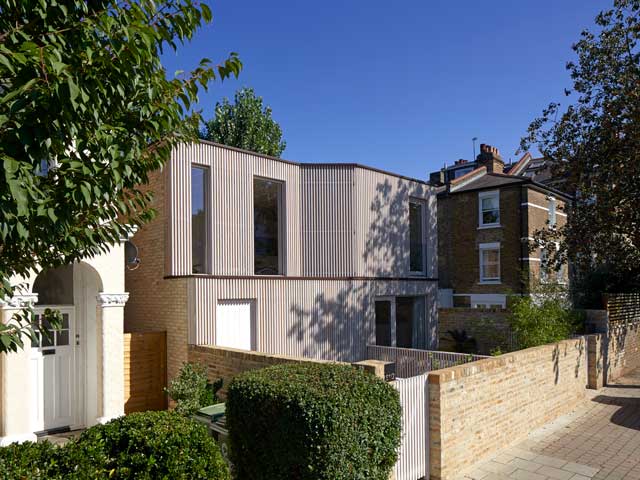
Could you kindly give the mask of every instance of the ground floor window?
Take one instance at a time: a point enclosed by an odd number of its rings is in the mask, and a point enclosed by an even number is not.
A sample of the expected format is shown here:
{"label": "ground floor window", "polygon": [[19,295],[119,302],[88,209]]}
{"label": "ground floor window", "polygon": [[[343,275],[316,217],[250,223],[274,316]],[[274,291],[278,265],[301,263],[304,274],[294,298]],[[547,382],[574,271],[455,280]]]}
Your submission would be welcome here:
{"label": "ground floor window", "polygon": [[402,348],[426,348],[427,343],[426,314],[426,298],[422,296],[398,296],[394,297],[380,297],[375,300],[376,345],[401,347]]}

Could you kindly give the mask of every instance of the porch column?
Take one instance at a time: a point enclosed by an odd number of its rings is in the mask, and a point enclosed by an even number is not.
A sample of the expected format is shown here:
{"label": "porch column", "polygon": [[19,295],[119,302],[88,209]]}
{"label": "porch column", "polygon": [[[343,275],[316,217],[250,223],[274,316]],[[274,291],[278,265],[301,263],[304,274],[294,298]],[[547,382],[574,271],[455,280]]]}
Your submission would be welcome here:
{"label": "porch column", "polygon": [[102,412],[97,422],[105,423],[124,414],[124,357],[123,328],[124,306],[129,297],[129,293],[99,293],[97,297],[97,321],[98,325],[100,354],[98,360],[98,412]]}
{"label": "porch column", "polygon": [[[32,423],[32,418],[35,413],[31,411],[32,399],[32,383],[29,359],[31,345],[29,339],[25,338],[25,346],[16,352],[0,354],[0,446],[4,446],[14,442],[36,441],[36,436],[33,432]],[[10,322],[14,314],[23,308],[32,305],[37,302],[37,294],[29,294],[25,295],[17,295],[8,300],[0,300],[0,322],[6,324]]]}

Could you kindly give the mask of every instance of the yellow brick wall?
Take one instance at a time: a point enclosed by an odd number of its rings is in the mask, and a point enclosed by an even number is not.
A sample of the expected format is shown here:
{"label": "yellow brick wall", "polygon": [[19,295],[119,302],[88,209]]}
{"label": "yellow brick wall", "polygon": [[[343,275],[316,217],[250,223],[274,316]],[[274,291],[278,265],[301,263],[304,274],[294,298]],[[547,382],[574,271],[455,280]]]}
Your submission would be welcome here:
{"label": "yellow brick wall", "polygon": [[586,341],[582,338],[528,349],[484,360],[429,373],[430,459],[431,479],[450,479],[480,460],[522,439],[531,431],[568,412],[585,398],[587,379],[586,352]]}
{"label": "yellow brick wall", "polygon": [[164,279],[164,270],[166,250],[165,225],[165,174],[161,170],[151,175],[149,184],[145,188],[154,192],[153,206],[157,213],[156,218],[138,231],[132,240],[139,249],[140,266],[135,270],[126,270],[125,285],[130,296],[125,308],[125,332],[160,331],[167,331],[167,374],[169,382],[175,376],[183,363],[187,361],[188,337],[187,286],[188,280],[184,278]]}
{"label": "yellow brick wall", "polygon": [[624,325],[610,325],[608,336],[608,344],[606,370],[608,383],[613,381],[635,369],[640,367],[640,322],[637,322]]}
{"label": "yellow brick wall", "polygon": [[212,382],[221,378],[223,379],[223,388],[222,395],[223,397],[230,380],[236,375],[246,371],[259,369],[274,365],[286,363],[342,363],[288,356],[267,354],[206,345],[190,345],[188,354],[189,362],[194,363],[198,363],[206,366],[209,379]]}

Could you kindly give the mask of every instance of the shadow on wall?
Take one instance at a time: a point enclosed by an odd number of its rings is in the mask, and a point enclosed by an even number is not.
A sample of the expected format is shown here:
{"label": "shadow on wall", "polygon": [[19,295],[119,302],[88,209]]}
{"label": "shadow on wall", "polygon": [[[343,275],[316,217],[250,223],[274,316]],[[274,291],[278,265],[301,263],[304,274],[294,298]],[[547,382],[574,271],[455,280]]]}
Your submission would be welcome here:
{"label": "shadow on wall", "polygon": [[[306,345],[302,351],[305,356],[345,361],[362,360],[366,354],[366,344],[374,341],[375,331],[373,300],[375,296],[396,295],[393,285],[367,281],[352,281],[333,292],[318,292],[311,305],[306,307],[298,303],[291,304],[290,311],[296,320],[287,333],[288,337]],[[355,235],[353,239],[364,238],[362,257],[352,259],[352,265],[359,263],[365,266],[350,273],[354,276],[361,275],[379,277],[405,277],[409,275],[410,247],[409,224],[409,198],[414,197],[425,197],[428,188],[423,185],[412,189],[407,181],[400,179],[394,184],[387,178],[377,184],[367,213],[361,212],[371,220],[362,235]],[[359,229],[364,222],[357,210],[353,218],[353,230]],[[433,221],[435,213],[429,209],[429,205],[425,203],[426,225]],[[434,245],[435,239],[426,237],[426,245]],[[428,228],[423,234],[434,236],[434,229]],[[331,276],[331,272],[325,270],[318,275]],[[426,313],[432,309],[428,304]],[[355,253],[361,249],[354,248]]]}
{"label": "shadow on wall", "polygon": [[593,401],[601,404],[612,405],[620,407],[612,416],[610,421],[615,424],[629,429],[640,430],[640,398],[635,398],[615,397],[603,395],[600,395],[593,398]]}
{"label": "shadow on wall", "polygon": [[[569,349],[570,348],[569,344],[565,342],[563,345],[563,352],[560,348],[561,344],[556,344],[553,349],[552,353],[552,357],[554,377],[554,384],[558,384],[560,380],[560,365],[559,367],[560,356],[566,357],[570,354]],[[577,353],[577,361],[575,362],[574,375],[575,379],[579,378],[581,368],[586,356],[586,339],[576,341],[575,347],[574,347]],[[585,387],[587,380],[585,376]]]}

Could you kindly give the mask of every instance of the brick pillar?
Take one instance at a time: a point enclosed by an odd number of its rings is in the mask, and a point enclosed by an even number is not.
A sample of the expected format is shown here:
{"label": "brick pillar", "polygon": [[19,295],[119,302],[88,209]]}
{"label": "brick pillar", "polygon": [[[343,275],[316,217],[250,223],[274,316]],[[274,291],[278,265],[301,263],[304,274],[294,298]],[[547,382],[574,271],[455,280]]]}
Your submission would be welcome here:
{"label": "brick pillar", "polygon": [[100,351],[98,362],[98,410],[101,416],[97,419],[101,423],[105,423],[124,414],[124,349],[123,332],[124,307],[128,297],[128,293],[111,294],[107,293],[98,293],[97,302],[98,343]]}
{"label": "brick pillar", "polygon": [[606,383],[605,378],[605,360],[606,362],[605,351],[606,334],[596,334],[587,336],[588,375],[588,388],[591,389],[598,390],[604,387]]}
{"label": "brick pillar", "polygon": [[[30,354],[30,343],[27,337],[24,347],[16,352],[0,354],[0,446],[4,446],[14,442],[34,441],[36,440],[31,421],[33,412],[30,411],[32,393],[31,389],[32,384],[29,354]],[[26,295],[17,295],[8,300],[0,301],[0,322],[5,324],[10,322],[14,314],[26,306],[31,305],[37,301],[37,294],[30,294]]]}

